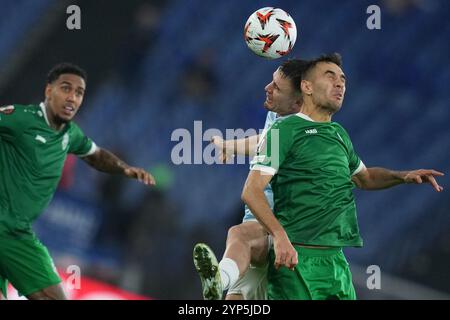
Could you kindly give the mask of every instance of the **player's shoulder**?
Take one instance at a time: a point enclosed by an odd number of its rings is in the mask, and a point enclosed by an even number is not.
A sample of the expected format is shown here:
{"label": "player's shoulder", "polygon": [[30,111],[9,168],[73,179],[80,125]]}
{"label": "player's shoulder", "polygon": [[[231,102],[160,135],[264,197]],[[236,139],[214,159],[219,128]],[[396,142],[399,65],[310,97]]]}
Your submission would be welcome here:
{"label": "player's shoulder", "polygon": [[266,121],[272,121],[272,122],[276,120],[278,116],[277,115],[276,113],[272,111],[269,111],[267,112]]}
{"label": "player's shoulder", "polygon": [[277,119],[277,114],[271,111],[269,111],[268,113],[267,111],[266,119],[264,125],[264,129],[266,129],[270,128]]}
{"label": "player's shoulder", "polygon": [[75,121],[71,121],[66,125],[68,126],[67,131],[68,134],[72,136],[73,135],[77,135],[81,134],[84,135],[83,131]]}
{"label": "player's shoulder", "polygon": [[10,105],[0,106],[0,112],[2,112],[4,114],[11,114],[17,112],[31,111],[31,110],[35,111],[40,109],[39,105],[33,104],[23,105],[25,104],[12,104]]}
{"label": "player's shoulder", "polygon": [[331,122],[331,124],[336,130],[341,132],[342,133],[343,133],[348,136],[348,132],[347,131],[340,123],[336,122]]}
{"label": "player's shoulder", "polygon": [[306,125],[311,125],[312,122],[304,119],[300,116],[297,114],[292,114],[287,116],[277,119],[276,123],[279,124],[280,127],[287,128],[301,127]]}
{"label": "player's shoulder", "polygon": [[274,120],[271,127],[272,129],[275,128],[283,128],[289,125],[289,122],[285,122],[287,121],[289,117],[279,117]]}
{"label": "player's shoulder", "polygon": [[0,106],[0,113],[3,114],[8,115],[14,113],[16,109],[14,105],[7,105],[3,106]]}
{"label": "player's shoulder", "polygon": [[21,116],[25,114],[31,114],[35,113],[40,109],[38,105],[34,105],[32,104],[28,105],[18,104],[12,104],[10,105],[0,106],[0,113],[4,115],[8,115]]}
{"label": "player's shoulder", "polygon": [[334,128],[340,137],[346,141],[351,143],[351,139],[352,140],[347,130],[340,124],[336,122],[332,122],[331,124]]}
{"label": "player's shoulder", "polygon": [[293,115],[289,115],[284,117],[280,117],[274,122],[270,128],[270,129],[273,133],[275,129],[278,133],[284,136],[288,135],[292,135],[298,130],[299,126],[298,120],[295,118],[299,118],[297,116]]}
{"label": "player's shoulder", "polygon": [[81,130],[81,128],[77,122],[73,120],[72,120],[69,122],[67,123],[69,124],[71,128]]}

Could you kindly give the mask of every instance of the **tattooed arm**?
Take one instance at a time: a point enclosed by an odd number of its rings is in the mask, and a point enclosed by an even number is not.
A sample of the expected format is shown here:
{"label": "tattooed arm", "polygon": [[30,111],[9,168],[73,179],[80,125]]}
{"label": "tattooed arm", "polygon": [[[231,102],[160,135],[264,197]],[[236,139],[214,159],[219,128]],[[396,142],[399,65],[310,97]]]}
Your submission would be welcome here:
{"label": "tattooed arm", "polygon": [[107,150],[102,148],[98,148],[94,153],[88,156],[81,158],[83,160],[91,166],[99,171],[112,174],[121,174],[127,177],[136,179],[143,183],[147,185],[155,185],[155,181],[152,175],[145,170],[144,169],[130,166],[111,152]]}
{"label": "tattooed arm", "polygon": [[444,173],[431,169],[423,169],[408,171],[393,171],[388,169],[377,167],[373,167],[371,168],[365,168],[358,173],[352,176],[352,180],[359,188],[367,190],[375,190],[389,188],[402,183],[413,183],[417,184],[426,183],[430,183],[437,192],[441,192],[444,188],[437,183],[435,176],[443,176]]}

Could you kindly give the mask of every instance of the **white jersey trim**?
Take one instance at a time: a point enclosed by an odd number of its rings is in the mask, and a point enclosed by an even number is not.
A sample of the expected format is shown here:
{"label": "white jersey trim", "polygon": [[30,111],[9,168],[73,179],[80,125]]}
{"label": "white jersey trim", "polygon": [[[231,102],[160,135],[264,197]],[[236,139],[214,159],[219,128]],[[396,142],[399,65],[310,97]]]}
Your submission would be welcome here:
{"label": "white jersey trim", "polygon": [[86,153],[82,155],[77,155],[80,157],[85,157],[91,155],[96,152],[98,148],[96,144],[93,142],[92,141],[92,145],[90,150]]}
{"label": "white jersey trim", "polygon": [[365,164],[360,160],[360,163],[358,167],[351,175],[352,176],[357,174],[362,171],[362,170],[366,168]]}
{"label": "white jersey trim", "polygon": [[260,171],[268,174],[273,176],[274,175],[277,173],[277,170],[271,167],[260,165],[254,165],[251,169],[251,171]]}
{"label": "white jersey trim", "polygon": [[42,101],[39,105],[41,109],[41,110],[43,113],[46,123],[50,126],[50,125],[47,114],[45,105]]}
{"label": "white jersey trim", "polygon": [[304,119],[305,120],[313,122],[317,122],[315,121],[311,118],[305,114],[301,112],[297,113],[296,116],[297,116]]}

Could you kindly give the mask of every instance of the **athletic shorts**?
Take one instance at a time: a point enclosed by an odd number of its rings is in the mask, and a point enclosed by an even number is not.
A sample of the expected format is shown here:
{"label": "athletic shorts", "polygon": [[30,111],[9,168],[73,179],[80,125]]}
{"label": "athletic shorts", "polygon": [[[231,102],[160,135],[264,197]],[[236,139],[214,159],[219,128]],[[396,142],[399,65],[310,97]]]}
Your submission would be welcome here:
{"label": "athletic shorts", "polygon": [[[227,294],[239,294],[243,296],[244,300],[267,300],[267,281],[268,261],[262,266],[256,266],[250,265],[249,269],[245,273],[228,291]],[[269,251],[273,244],[272,236],[268,236],[268,245]]]}
{"label": "athletic shorts", "polygon": [[268,282],[268,296],[269,300],[355,300],[356,296],[352,281],[352,276],[347,262],[341,248],[320,249],[306,248],[295,246],[294,247],[298,253],[298,263],[293,272],[284,266],[276,270],[274,266],[275,256],[273,248],[269,253]]}
{"label": "athletic shorts", "polygon": [[35,236],[31,237],[17,239],[0,236],[0,289],[4,296],[7,297],[7,285],[8,281],[16,288],[20,295],[27,296],[50,286],[58,284],[61,280],[56,271],[55,267],[47,249]]}
{"label": "athletic shorts", "polygon": [[250,266],[243,276],[228,290],[227,294],[239,294],[243,296],[244,300],[267,300],[267,275],[268,265],[267,263],[263,266]]}

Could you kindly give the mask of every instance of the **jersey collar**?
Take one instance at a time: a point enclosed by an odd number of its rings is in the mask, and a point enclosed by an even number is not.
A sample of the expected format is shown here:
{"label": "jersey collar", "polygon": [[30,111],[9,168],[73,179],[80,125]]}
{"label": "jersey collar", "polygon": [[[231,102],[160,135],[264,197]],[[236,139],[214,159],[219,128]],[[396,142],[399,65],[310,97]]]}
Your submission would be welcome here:
{"label": "jersey collar", "polygon": [[301,112],[300,112],[296,114],[298,117],[303,118],[303,119],[308,121],[315,122],[314,120],[307,115]]}
{"label": "jersey collar", "polygon": [[276,114],[275,120],[278,121],[278,120],[286,118],[292,115],[293,114],[290,114],[282,116],[277,113]]}
{"label": "jersey collar", "polygon": [[44,116],[46,122],[50,127],[50,125],[47,115],[45,104],[42,101],[39,105]]}

